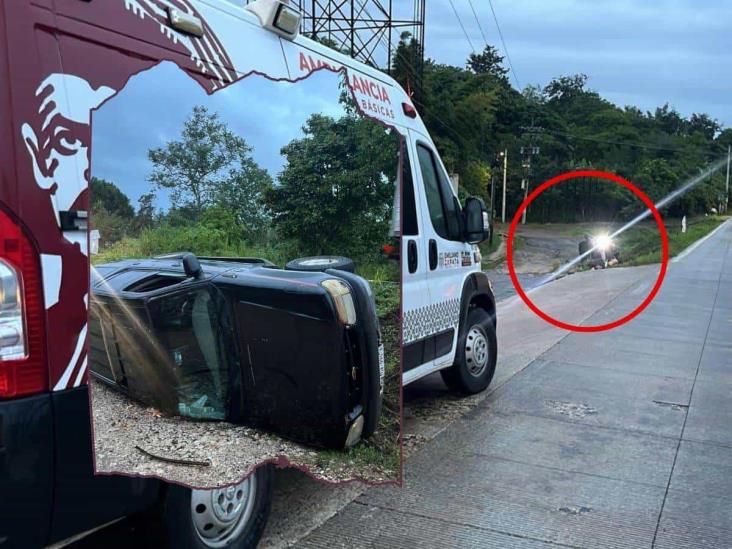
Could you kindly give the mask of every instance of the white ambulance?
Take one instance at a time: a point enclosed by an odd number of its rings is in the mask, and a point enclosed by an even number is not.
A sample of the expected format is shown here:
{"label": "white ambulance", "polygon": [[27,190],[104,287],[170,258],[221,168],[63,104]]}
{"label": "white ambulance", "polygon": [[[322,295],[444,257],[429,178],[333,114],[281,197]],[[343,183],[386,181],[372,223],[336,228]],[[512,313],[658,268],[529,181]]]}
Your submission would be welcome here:
{"label": "white ambulance", "polygon": [[477,244],[486,237],[483,203],[473,198],[460,206],[430,136],[406,93],[388,76],[299,35],[300,15],[283,0],[259,0],[245,7],[223,0],[13,0],[0,3],[0,217],[0,544],[4,547],[38,547],[53,544],[128,515],[150,510],[170,547],[249,547],[257,544],[268,516],[272,468],[264,467],[238,485],[213,491],[171,486],[154,479],[94,475],[88,393],[89,213],[93,112],[124,89],[132,77],[163,62],[172,62],[209,94],[217,94],[239,80],[255,74],[292,83],[321,70],[342,71],[361,112],[397,131],[404,137],[401,245],[404,384],[440,370],[448,385],[468,394],[484,389],[491,380],[496,363],[495,304],[489,282],[481,270]]}

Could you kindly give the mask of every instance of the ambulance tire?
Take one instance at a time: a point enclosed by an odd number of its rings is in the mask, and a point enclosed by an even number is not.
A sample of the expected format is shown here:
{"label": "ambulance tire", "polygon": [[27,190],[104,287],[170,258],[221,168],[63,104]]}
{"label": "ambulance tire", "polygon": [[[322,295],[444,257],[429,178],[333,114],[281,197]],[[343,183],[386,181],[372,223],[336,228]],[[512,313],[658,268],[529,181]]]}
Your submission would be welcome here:
{"label": "ambulance tire", "polygon": [[[237,519],[244,523],[228,527],[229,532],[220,539],[209,538],[208,524],[203,524],[199,517],[194,516],[197,512],[201,515],[207,514],[217,523],[216,529],[226,525],[216,518],[211,509],[204,509],[210,500],[199,497],[200,503],[193,501],[196,494],[190,489],[176,485],[169,485],[157,512],[156,530],[162,546],[179,549],[207,549],[224,545],[233,549],[247,549],[256,547],[264,530],[270,511],[274,465],[265,465],[255,469],[250,478],[254,481],[249,496],[253,500],[239,516],[232,519],[233,524]],[[235,490],[232,495],[232,502],[240,495]],[[228,504],[225,500],[224,507]]]}
{"label": "ambulance tire", "polygon": [[490,384],[494,375],[497,359],[497,339],[495,330],[489,314],[482,308],[473,307],[469,310],[466,321],[459,335],[455,360],[452,366],[441,371],[442,379],[451,390],[467,395],[475,394],[484,391]]}
{"label": "ambulance tire", "polygon": [[334,269],[355,273],[355,264],[350,258],[339,256],[314,256],[310,257],[299,258],[288,262],[285,266],[286,270],[310,272],[323,272],[329,269]]}

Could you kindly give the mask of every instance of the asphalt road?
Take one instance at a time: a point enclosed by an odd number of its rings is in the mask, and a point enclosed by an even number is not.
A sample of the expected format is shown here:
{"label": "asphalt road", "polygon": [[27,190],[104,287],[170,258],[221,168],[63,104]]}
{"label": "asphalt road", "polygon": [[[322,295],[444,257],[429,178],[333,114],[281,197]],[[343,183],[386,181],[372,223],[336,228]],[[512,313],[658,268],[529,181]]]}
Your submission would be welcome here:
{"label": "asphalt road", "polygon": [[[732,224],[728,224],[681,260],[672,264],[661,292],[651,306],[635,320],[612,331],[593,334],[573,333],[564,337],[405,462],[405,487],[371,488],[298,543],[297,547],[670,547],[732,547]],[[587,320],[586,324],[602,324],[627,311],[638,299],[637,291],[629,289]]]}

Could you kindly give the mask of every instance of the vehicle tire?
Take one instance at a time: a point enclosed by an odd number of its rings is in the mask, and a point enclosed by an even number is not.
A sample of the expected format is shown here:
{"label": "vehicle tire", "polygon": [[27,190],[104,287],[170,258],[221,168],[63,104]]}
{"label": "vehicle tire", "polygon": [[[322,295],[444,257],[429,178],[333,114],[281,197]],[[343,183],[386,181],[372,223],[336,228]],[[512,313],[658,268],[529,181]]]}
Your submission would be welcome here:
{"label": "vehicle tire", "polygon": [[328,269],[335,269],[355,273],[355,265],[353,261],[347,257],[337,256],[314,256],[312,257],[299,258],[288,262],[285,266],[286,270],[313,272],[322,272]]}
{"label": "vehicle tire", "polygon": [[469,310],[466,321],[458,339],[455,362],[451,367],[441,371],[442,378],[450,389],[466,394],[474,394],[485,390],[489,385],[494,375],[497,358],[497,339],[494,327],[489,314],[483,309],[475,307]]}
{"label": "vehicle tire", "polygon": [[170,485],[162,503],[160,524],[167,547],[186,549],[208,549],[223,548],[242,549],[256,547],[265,527],[270,509],[274,466],[266,465],[259,468],[241,483],[220,489],[210,490],[193,490],[175,485]]}

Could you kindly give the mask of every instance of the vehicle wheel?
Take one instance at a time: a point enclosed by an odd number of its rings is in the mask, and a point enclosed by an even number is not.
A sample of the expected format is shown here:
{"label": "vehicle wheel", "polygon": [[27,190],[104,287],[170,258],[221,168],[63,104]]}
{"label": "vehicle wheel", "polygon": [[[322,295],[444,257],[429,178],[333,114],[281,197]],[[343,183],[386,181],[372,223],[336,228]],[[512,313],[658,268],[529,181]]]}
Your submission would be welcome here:
{"label": "vehicle wheel", "polygon": [[467,394],[474,394],[485,390],[489,385],[494,375],[497,358],[497,340],[495,331],[489,315],[484,309],[476,308],[471,308],[467,316],[466,322],[460,334],[458,341],[455,362],[451,367],[441,371],[442,377],[448,387],[454,390]]}
{"label": "vehicle wheel", "polygon": [[314,256],[312,257],[299,258],[288,262],[285,267],[286,270],[313,272],[321,272],[330,269],[335,269],[355,273],[355,265],[353,261],[347,257],[337,256]]}
{"label": "vehicle wheel", "polygon": [[211,490],[193,490],[174,485],[169,487],[162,506],[162,526],[169,547],[188,549],[213,549],[227,547],[239,549],[256,547],[265,527],[270,509],[272,486],[273,466],[266,465],[259,468],[241,483],[223,488]]}

